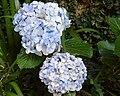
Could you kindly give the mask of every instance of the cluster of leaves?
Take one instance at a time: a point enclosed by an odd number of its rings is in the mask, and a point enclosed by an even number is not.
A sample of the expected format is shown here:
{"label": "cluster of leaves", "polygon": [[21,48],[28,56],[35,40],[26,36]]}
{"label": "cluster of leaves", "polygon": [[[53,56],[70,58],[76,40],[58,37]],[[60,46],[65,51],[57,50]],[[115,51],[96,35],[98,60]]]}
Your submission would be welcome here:
{"label": "cluster of leaves", "polygon": [[[119,77],[120,60],[119,62],[120,54],[120,17],[112,18],[112,17],[108,19],[107,22],[110,25],[111,29],[115,34],[116,38],[114,42],[106,41],[100,41],[97,43],[99,51],[99,52],[101,55],[101,60],[104,65],[104,69],[101,73],[101,76],[104,77],[105,80],[103,84],[105,84],[109,82],[109,83],[111,82],[114,83],[107,87],[112,91],[117,94],[119,94],[120,90],[117,90],[117,87],[118,89],[120,85],[118,85],[120,84],[115,82],[119,82],[120,78]],[[111,90],[110,87],[113,86],[113,89]],[[109,72],[109,73],[106,71],[107,69]],[[106,79],[107,77],[107,81]]]}
{"label": "cluster of leaves", "polygon": [[[0,94],[3,94],[1,95],[5,96],[5,94],[14,94],[11,96],[15,96],[15,93],[10,92],[11,89],[12,91],[12,86],[16,86],[16,88],[18,88],[17,84],[14,82],[15,83],[10,83],[11,81],[16,80],[16,79],[19,74],[19,72],[16,68],[12,69],[12,68],[15,63],[15,61],[17,54],[18,53],[21,46],[20,45],[20,40],[18,34],[17,34],[13,31],[13,27],[11,22],[15,12],[19,5],[18,3],[17,5],[17,2],[19,0],[15,0],[16,2],[12,1],[10,1],[9,4],[7,0],[6,0],[2,0],[0,3],[1,10],[0,13],[1,14],[0,19],[1,22],[0,27],[0,79],[1,77],[0,82]],[[15,5],[14,3],[16,3],[16,7]],[[16,90],[19,91],[19,90],[20,89]],[[17,44],[19,45],[16,45]]]}
{"label": "cluster of leaves", "polygon": [[[84,40],[86,40],[90,42],[91,43],[95,43],[99,41],[99,40],[108,39],[110,40],[111,39],[113,40],[115,37],[113,33],[110,29],[108,25],[105,21],[105,20],[111,16],[119,16],[120,14],[119,9],[120,11],[120,4],[119,0],[82,0],[80,1],[84,1],[84,3],[80,2],[78,1],[80,0],[70,0],[73,2],[73,1],[76,3],[72,3],[70,6],[68,6],[70,10],[70,14],[74,14],[69,16],[73,17],[74,16],[73,20],[74,24],[74,27],[78,29],[81,28],[93,28],[99,31],[100,33],[101,34],[91,33],[93,32],[89,33],[85,32],[81,34],[80,34]],[[83,8],[84,10],[81,14],[75,15],[79,12],[75,12],[75,10],[76,10],[80,7],[79,6],[81,7],[82,6],[86,6],[84,7],[80,10],[79,10],[80,12]],[[78,6],[78,7],[73,7],[74,5]]]}

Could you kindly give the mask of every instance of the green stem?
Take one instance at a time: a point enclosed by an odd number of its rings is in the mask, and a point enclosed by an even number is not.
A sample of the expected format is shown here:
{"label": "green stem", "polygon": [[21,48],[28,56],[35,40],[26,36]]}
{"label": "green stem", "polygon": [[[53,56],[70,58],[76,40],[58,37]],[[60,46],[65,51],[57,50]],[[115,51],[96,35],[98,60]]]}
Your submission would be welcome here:
{"label": "green stem", "polygon": [[5,41],[5,39],[4,34],[1,28],[0,30],[0,38],[4,43]]}
{"label": "green stem", "polygon": [[[11,60],[9,60],[11,64],[13,62],[15,58],[14,51],[14,42],[13,37],[14,39],[13,34],[13,30],[11,30],[12,28],[11,29],[12,26],[10,18],[5,18],[6,29],[7,39],[8,44],[9,58]],[[5,9],[9,9],[8,1],[6,0],[2,0],[2,6],[4,11],[3,11],[5,16],[9,16],[10,14],[11,13],[7,10]]]}
{"label": "green stem", "polygon": [[15,12],[15,9],[14,0],[9,0],[10,4],[10,10],[11,8],[10,12],[11,10],[11,15],[13,16]]}
{"label": "green stem", "polygon": [[17,65],[17,58],[9,68],[8,73],[11,71],[13,71],[13,68],[16,63]]}
{"label": "green stem", "polygon": [[66,52],[65,39],[65,30],[62,35],[62,44],[63,50],[61,51]]}
{"label": "green stem", "polygon": [[94,80],[95,81],[98,79],[104,69],[104,64],[101,70],[100,70],[98,74]]}

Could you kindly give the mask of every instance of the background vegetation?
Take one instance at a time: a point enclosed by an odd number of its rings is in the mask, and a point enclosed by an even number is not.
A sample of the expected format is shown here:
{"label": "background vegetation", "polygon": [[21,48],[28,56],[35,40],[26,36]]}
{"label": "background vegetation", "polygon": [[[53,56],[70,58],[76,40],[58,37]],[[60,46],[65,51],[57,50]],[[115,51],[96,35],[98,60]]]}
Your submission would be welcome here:
{"label": "background vegetation", "polygon": [[[40,0],[47,3],[49,1],[54,2],[58,2],[60,6],[64,6],[68,10],[69,16],[72,21],[72,27],[66,30],[63,38],[64,46],[63,46],[66,50],[72,54],[75,54],[83,58],[88,71],[88,78],[85,82],[81,91],[77,92],[76,96],[120,96],[120,1],[118,0]],[[14,15],[22,4],[24,2],[29,3],[33,0],[19,0],[20,2],[19,4],[18,0],[2,0],[0,3],[0,60],[0,96],[16,96],[16,94],[19,96],[53,96],[47,91],[47,87],[42,83],[38,77],[39,69],[45,57],[40,58],[40,64],[36,63],[32,64],[33,66],[29,63],[35,60],[30,58],[38,58],[37,56],[32,54],[28,56],[24,53],[24,49],[21,49],[20,38],[18,34],[14,32],[14,27],[12,24],[13,17]],[[74,49],[78,49],[78,51],[73,51]],[[21,66],[27,64],[29,66]],[[71,47],[72,44],[75,47]],[[27,62],[26,60],[27,57]]]}

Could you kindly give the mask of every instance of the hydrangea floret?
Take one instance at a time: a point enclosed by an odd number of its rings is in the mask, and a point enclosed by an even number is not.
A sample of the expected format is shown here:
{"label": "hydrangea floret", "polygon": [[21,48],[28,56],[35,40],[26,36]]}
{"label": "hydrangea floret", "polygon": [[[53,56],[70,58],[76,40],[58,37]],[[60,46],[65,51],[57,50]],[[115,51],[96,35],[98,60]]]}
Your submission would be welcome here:
{"label": "hydrangea floret", "polygon": [[17,32],[19,32],[19,34],[22,38],[22,42],[21,40],[22,45],[26,50],[26,52],[27,54],[32,53],[34,53],[40,56],[42,56],[42,54],[47,55],[52,53],[56,51],[59,52],[60,50],[61,45],[61,41],[62,31],[69,27],[70,25],[70,21],[67,15],[67,12],[65,8],[60,8],[57,3],[54,3],[50,2],[46,3],[35,1],[31,2],[33,3],[28,4],[24,3],[23,5],[24,6],[19,9],[17,14],[15,14],[13,22],[14,25],[16,25],[14,30]]}
{"label": "hydrangea floret", "polygon": [[39,73],[39,77],[43,83],[44,82],[48,87],[48,90],[49,92],[55,94],[59,94],[57,95],[53,95],[56,96],[60,96],[65,93],[71,91],[79,91],[82,87],[82,85],[86,79],[87,74],[87,70],[81,58],[76,58],[75,56],[71,55],[68,53],[56,53],[50,58],[45,58],[47,59],[43,62],[43,66],[39,69],[41,69]]}

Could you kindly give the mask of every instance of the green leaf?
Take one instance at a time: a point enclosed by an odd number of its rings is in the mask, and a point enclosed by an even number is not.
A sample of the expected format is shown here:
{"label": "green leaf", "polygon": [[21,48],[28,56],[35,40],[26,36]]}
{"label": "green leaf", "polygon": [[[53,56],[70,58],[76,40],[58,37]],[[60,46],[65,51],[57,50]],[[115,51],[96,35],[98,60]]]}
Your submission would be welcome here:
{"label": "green leaf", "polygon": [[7,57],[7,52],[8,54],[7,50],[7,46],[4,41],[0,39],[0,57],[4,60],[5,60],[9,61]]}
{"label": "green leaf", "polygon": [[10,6],[11,11],[10,9],[10,11],[12,16],[14,16],[15,11],[15,7],[14,0],[9,0]]}
{"label": "green leaf", "polygon": [[73,92],[69,92],[63,95],[64,96],[76,96],[76,92],[75,91]]}
{"label": "green leaf", "polygon": [[18,54],[17,59],[17,63],[20,69],[27,68],[34,68],[43,62],[43,61],[45,57],[44,56],[40,57],[34,54],[26,54],[22,49],[22,52]]}
{"label": "green leaf", "polygon": [[61,40],[62,38],[61,42],[62,40],[62,47],[63,45],[62,51],[65,52],[66,52],[65,41],[65,32],[63,32],[62,36]]}
{"label": "green leaf", "polygon": [[17,96],[23,96],[23,95],[19,87],[16,82],[10,82],[11,86],[13,87],[17,94]]}
{"label": "green leaf", "polygon": [[115,34],[116,36],[120,35],[120,18],[116,18],[110,17],[112,18],[107,19],[107,23],[110,25],[111,29]]}
{"label": "green leaf", "polygon": [[77,34],[79,32],[87,31],[88,32],[92,31],[93,32],[100,33],[96,30],[91,28],[84,28],[76,30]]}
{"label": "green leaf", "polygon": [[79,33],[75,33],[77,32],[71,28],[68,28],[66,31],[75,39],[81,42],[83,41],[78,34]]}
{"label": "green leaf", "polygon": [[16,96],[18,95],[12,92],[8,91],[6,92],[6,96]]}
{"label": "green leaf", "polygon": [[115,54],[120,57],[120,36],[118,36],[115,41]]}
{"label": "green leaf", "polygon": [[94,82],[92,78],[90,80],[90,84],[94,84]]}
{"label": "green leaf", "polygon": [[109,50],[114,51],[115,46],[114,43],[110,43],[106,40],[107,41],[101,41],[97,43],[99,49],[100,47],[100,49],[103,48]]}
{"label": "green leaf", "polygon": [[[13,29],[12,25],[13,27],[12,23],[11,18],[4,18],[5,25],[5,29],[4,29],[6,33],[5,33],[7,36],[8,52],[8,56],[9,54],[8,59],[9,57],[9,62],[11,63],[15,60],[16,56],[15,51],[16,53],[15,49],[14,44],[15,46],[14,40],[15,42],[13,33]],[[9,5],[8,0],[2,0],[1,4],[2,2],[1,6],[2,4],[2,9],[4,10],[3,13],[4,16],[10,16],[11,15],[9,11],[7,10],[10,9],[10,5],[9,7],[10,3]],[[12,7],[12,9],[13,9],[13,8]],[[14,54],[13,55],[13,53],[14,53]]]}
{"label": "green leaf", "polygon": [[2,42],[5,42],[5,38],[4,33],[1,28],[0,30],[0,38]]}
{"label": "green leaf", "polygon": [[100,41],[96,44],[98,45],[99,52],[102,56],[109,57],[117,57],[113,54],[115,46],[114,43],[110,43],[107,41]]}
{"label": "green leaf", "polygon": [[67,40],[65,41],[66,51],[74,55],[80,55],[85,56],[91,58],[93,54],[93,52],[92,48],[88,43],[82,42],[80,43],[78,40],[74,39],[69,39],[71,40]]}

